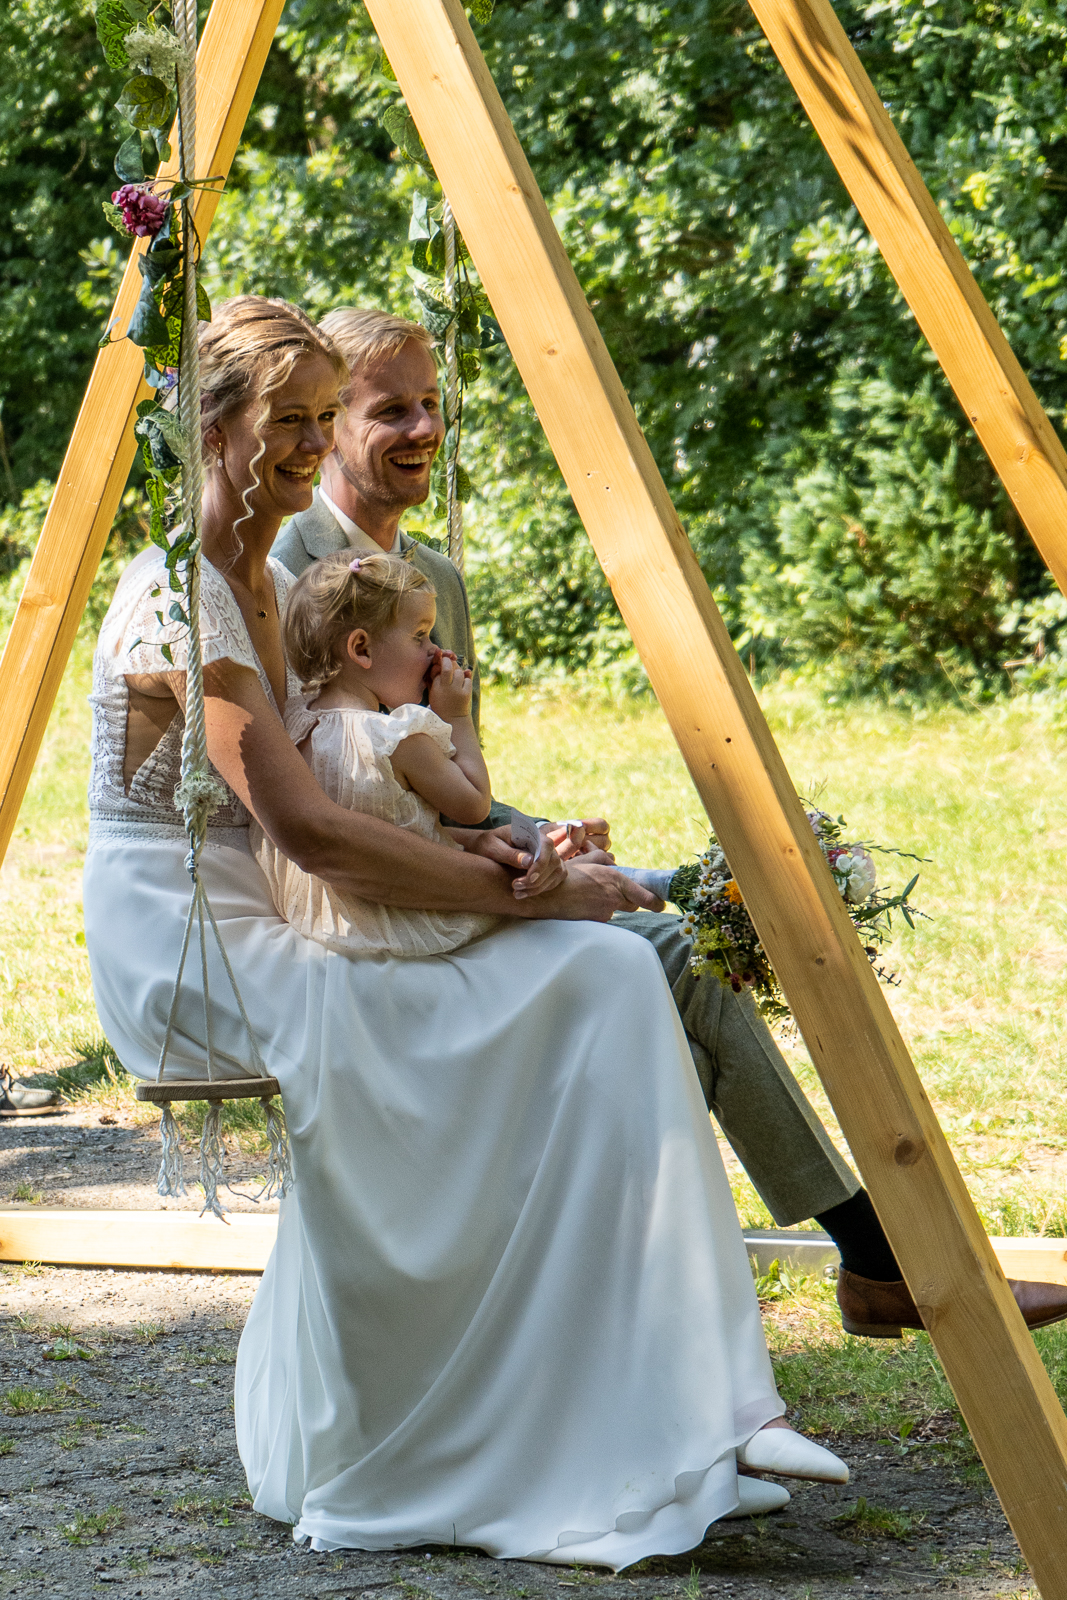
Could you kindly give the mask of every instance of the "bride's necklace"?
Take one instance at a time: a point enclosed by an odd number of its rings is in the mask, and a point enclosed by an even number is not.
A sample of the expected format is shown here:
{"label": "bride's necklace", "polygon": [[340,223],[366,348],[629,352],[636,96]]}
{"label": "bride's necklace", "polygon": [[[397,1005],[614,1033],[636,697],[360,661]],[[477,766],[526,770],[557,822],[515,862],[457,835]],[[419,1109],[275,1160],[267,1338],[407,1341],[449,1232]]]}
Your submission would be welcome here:
{"label": "bride's necklace", "polygon": [[268,613],[265,609],[261,609],[257,598],[254,592],[246,583],[235,574],[231,573],[227,575],[231,584],[235,583],[239,585],[251,599],[256,609],[256,614],[260,620],[267,620]]}

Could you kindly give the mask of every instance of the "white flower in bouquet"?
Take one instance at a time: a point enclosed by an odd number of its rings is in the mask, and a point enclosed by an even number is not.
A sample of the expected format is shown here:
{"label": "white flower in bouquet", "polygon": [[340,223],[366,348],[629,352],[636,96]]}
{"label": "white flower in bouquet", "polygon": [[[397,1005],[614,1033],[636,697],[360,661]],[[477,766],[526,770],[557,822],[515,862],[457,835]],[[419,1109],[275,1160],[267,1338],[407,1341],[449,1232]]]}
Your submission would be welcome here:
{"label": "white flower in bouquet", "polygon": [[877,875],[873,860],[869,853],[860,846],[853,845],[837,857],[833,867],[844,897],[851,904],[858,905],[868,900],[876,887]]}

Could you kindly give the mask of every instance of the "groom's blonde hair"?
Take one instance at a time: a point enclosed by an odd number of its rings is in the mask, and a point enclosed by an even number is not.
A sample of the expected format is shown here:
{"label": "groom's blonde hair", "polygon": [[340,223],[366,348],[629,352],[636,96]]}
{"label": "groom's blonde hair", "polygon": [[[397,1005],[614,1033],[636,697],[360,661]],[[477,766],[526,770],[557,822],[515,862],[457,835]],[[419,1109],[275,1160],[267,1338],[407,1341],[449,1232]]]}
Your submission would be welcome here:
{"label": "groom's blonde hair", "polygon": [[395,355],[410,339],[421,345],[429,352],[434,348],[433,336],[426,327],[376,308],[339,307],[328,313],[317,326],[342,354],[353,377],[359,369],[385,355]]}
{"label": "groom's blonde hair", "polygon": [[341,671],[344,642],[355,629],[363,629],[373,638],[397,623],[402,597],[413,592],[436,593],[427,576],[407,558],[383,552],[356,557],[347,549],[321,558],[304,571],[287,597],[281,621],[282,642],[290,665],[308,693],[320,689]]}

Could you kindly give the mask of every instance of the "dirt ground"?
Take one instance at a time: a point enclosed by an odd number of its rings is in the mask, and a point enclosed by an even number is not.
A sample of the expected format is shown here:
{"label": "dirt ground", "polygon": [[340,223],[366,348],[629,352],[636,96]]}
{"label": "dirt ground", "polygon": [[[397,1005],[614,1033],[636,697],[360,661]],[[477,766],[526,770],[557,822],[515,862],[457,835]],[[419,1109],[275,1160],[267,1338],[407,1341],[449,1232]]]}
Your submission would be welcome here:
{"label": "dirt ground", "polygon": [[[853,1469],[847,1488],[795,1485],[791,1505],[772,1517],[714,1525],[699,1549],[681,1556],[649,1560],[622,1574],[491,1560],[474,1551],[435,1548],[386,1554],[315,1555],[293,1544],[289,1528],[251,1510],[232,1433],[232,1368],[241,1329],[258,1280],[252,1276],[15,1266],[0,1277],[0,1593],[75,1600],[98,1595],[228,1600],[474,1600],[487,1594],[540,1600],[566,1589],[597,1588],[606,1600],[694,1600],[713,1595],[725,1600],[822,1600],[825,1596],[1018,1595],[1031,1587],[1017,1548],[984,1477],[948,1467],[932,1442],[903,1451],[896,1440],[842,1438],[831,1442]],[[161,1205],[153,1186],[158,1157],[153,1129],[100,1121],[98,1110],[0,1125],[0,1203],[34,1189],[48,1205],[151,1209]]]}

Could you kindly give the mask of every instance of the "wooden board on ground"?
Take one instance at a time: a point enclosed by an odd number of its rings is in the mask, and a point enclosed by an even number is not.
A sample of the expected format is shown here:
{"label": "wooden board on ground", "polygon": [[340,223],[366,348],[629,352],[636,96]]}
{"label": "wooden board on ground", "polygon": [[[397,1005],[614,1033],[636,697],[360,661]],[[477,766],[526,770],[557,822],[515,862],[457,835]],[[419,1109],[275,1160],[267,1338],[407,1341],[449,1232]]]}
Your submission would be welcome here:
{"label": "wooden board on ground", "polygon": [[[278,1214],[232,1213],[226,1223],[190,1212],[95,1210],[27,1206],[0,1209],[0,1262],[30,1261],[57,1265],[262,1272],[276,1238]],[[744,1236],[756,1269],[766,1271],[772,1258],[809,1274],[836,1263],[837,1253],[827,1237],[816,1232],[750,1230]],[[1067,1284],[1067,1239],[998,1237],[990,1240],[1006,1277]]]}
{"label": "wooden board on ground", "polygon": [[225,1223],[191,1212],[91,1210],[31,1207],[0,1209],[0,1260],[68,1265],[219,1271],[263,1272],[277,1233],[277,1214],[231,1213]]}

